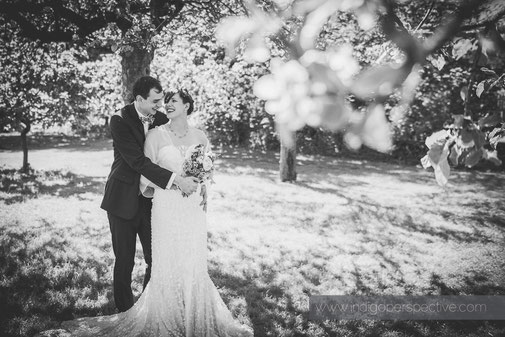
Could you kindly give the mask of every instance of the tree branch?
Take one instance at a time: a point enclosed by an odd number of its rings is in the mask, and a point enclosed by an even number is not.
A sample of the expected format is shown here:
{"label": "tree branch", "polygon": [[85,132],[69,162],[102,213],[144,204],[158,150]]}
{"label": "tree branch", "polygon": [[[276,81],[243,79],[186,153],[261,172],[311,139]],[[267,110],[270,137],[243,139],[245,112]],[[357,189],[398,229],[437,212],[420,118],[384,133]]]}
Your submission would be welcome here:
{"label": "tree branch", "polygon": [[481,55],[482,50],[482,46],[483,45],[479,44],[473,61],[472,66],[470,73],[470,79],[467,87],[467,91],[464,104],[464,115],[467,116],[471,116],[471,113],[469,108],[470,98],[472,91],[472,87],[475,80],[477,66]]}
{"label": "tree branch", "polygon": [[450,18],[448,23],[438,28],[431,37],[425,40],[423,44],[423,53],[424,58],[431,54],[435,51],[441,47],[459,31],[462,23],[465,19],[469,18],[477,9],[482,2],[478,0],[470,1],[472,0],[466,0],[456,13]]}
{"label": "tree branch", "polygon": [[462,23],[461,30],[465,31],[472,30],[490,25],[495,23],[502,18],[505,14],[505,2],[502,0],[487,0],[481,2],[478,7],[478,11],[479,13],[476,18],[469,18],[468,23]]}
{"label": "tree branch", "polygon": [[[431,4],[425,15],[421,21],[417,26],[414,31],[415,32],[420,29],[425,22],[426,22],[434,7],[436,0],[432,0]],[[400,18],[395,14],[392,8],[393,7],[389,7],[390,14],[393,18],[394,20],[402,30],[408,33],[408,32]],[[389,53],[390,49],[388,45],[382,54],[376,59],[375,63],[380,63],[386,56]],[[389,45],[391,42],[392,41],[388,41]]]}
{"label": "tree branch", "polygon": [[386,13],[382,19],[382,23],[381,25],[384,33],[389,40],[393,42],[402,50],[406,53],[407,59],[407,63],[412,65],[420,60],[421,55],[419,55],[420,45],[417,39],[410,34],[394,11],[394,7],[391,1],[386,1]]}
{"label": "tree branch", "polygon": [[[171,22],[180,14],[183,9],[185,5],[184,1],[177,0],[172,3],[169,4],[169,2],[165,0],[163,4],[167,6],[162,9],[164,10],[160,10],[156,13],[158,20],[156,20],[160,23],[155,23],[156,27],[156,32],[158,33],[167,25]],[[175,7],[170,16],[169,16],[162,21],[158,19],[163,16],[168,15],[170,12],[170,5],[172,5]],[[155,0],[151,0],[151,2],[152,6],[154,2],[158,2]]]}
{"label": "tree branch", "polygon": [[496,25],[491,25],[493,26],[490,26],[485,35],[489,39],[494,42],[494,45],[500,52],[505,53],[505,41],[496,28]]}
{"label": "tree branch", "polygon": [[436,0],[432,0],[432,1],[428,10],[425,14],[425,15],[421,21],[414,30],[414,32],[417,32],[427,20],[429,16],[433,10],[434,6],[436,2]]}
{"label": "tree branch", "polygon": [[[93,13],[94,17],[88,18],[84,15],[76,12],[62,5],[60,1],[52,0],[48,0],[43,2],[33,3],[23,0],[5,4],[0,9],[0,14],[4,14],[5,17],[17,23],[21,30],[21,34],[26,37],[44,42],[71,42],[72,38],[75,33],[82,37],[87,36],[105,27],[110,23],[116,23],[119,28],[123,31],[128,30],[133,25],[130,19],[125,16],[113,11]],[[37,27],[27,14],[40,16],[42,12],[49,9],[53,11],[54,16],[65,20],[68,24],[62,32],[58,27],[51,29],[51,21],[41,27]]]}
{"label": "tree branch", "polygon": [[38,29],[34,24],[20,14],[18,13],[12,13],[9,18],[17,23],[21,29],[20,34],[25,37],[35,40],[39,40],[43,42],[71,42],[73,36],[72,32],[58,31],[47,31]]}

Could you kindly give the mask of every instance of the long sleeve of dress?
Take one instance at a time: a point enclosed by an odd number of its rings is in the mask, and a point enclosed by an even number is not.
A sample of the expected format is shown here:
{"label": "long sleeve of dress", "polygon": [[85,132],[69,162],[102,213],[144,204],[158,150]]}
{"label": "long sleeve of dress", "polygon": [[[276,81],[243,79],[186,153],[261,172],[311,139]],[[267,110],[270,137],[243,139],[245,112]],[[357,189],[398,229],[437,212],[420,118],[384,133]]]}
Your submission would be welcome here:
{"label": "long sleeve of dress", "polygon": [[[159,164],[158,152],[161,147],[163,139],[162,140],[161,134],[158,129],[154,129],[147,133],[145,144],[144,142],[144,152],[145,156],[149,158],[154,164]],[[148,179],[145,176],[141,175],[140,182],[140,191],[144,197],[152,198],[154,194],[154,189],[159,187]],[[177,174],[173,173],[166,187],[166,190],[170,188]]]}

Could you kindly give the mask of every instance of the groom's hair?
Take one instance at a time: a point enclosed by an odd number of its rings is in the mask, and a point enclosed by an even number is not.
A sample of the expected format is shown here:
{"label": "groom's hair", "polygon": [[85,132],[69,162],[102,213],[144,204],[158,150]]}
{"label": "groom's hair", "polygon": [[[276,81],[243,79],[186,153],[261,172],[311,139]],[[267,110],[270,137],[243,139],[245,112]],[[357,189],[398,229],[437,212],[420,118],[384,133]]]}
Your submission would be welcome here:
{"label": "groom's hair", "polygon": [[147,98],[149,94],[151,89],[155,89],[160,92],[164,91],[163,90],[162,87],[160,83],[156,78],[149,76],[143,76],[136,81],[133,86],[133,100],[135,100],[138,95],[142,96],[145,100]]}
{"label": "groom's hair", "polygon": [[193,99],[187,90],[181,88],[177,91],[167,93],[164,100],[165,104],[169,102],[172,97],[177,94],[180,96],[184,104],[189,103],[189,107],[187,113],[188,116],[193,112],[194,108],[194,101]]}

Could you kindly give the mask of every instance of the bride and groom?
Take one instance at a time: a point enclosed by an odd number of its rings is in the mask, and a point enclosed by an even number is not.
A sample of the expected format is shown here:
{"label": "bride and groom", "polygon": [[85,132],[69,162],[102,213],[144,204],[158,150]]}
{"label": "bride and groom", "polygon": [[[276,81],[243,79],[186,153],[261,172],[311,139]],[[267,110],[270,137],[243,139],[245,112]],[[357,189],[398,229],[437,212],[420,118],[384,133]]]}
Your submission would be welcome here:
{"label": "bride and groom", "polygon": [[[76,336],[217,336],[252,336],[251,329],[234,320],[221,298],[207,271],[206,186],[198,183],[197,178],[185,177],[182,173],[182,166],[187,148],[196,144],[203,144],[209,149],[209,142],[203,131],[188,126],[187,117],[193,110],[193,99],[184,89],[164,96],[160,82],[153,77],[145,76],[136,81],[133,90],[134,102],[112,117],[110,123],[114,152],[114,159],[108,179],[101,207],[107,211],[112,237],[112,244],[115,257],[113,288],[115,303],[120,313],[109,316],[83,318],[62,323],[64,328]],[[144,290],[135,305],[131,287],[131,276],[134,264],[136,235],[139,236],[147,266],[144,282]],[[164,101],[167,115],[158,111]]]}

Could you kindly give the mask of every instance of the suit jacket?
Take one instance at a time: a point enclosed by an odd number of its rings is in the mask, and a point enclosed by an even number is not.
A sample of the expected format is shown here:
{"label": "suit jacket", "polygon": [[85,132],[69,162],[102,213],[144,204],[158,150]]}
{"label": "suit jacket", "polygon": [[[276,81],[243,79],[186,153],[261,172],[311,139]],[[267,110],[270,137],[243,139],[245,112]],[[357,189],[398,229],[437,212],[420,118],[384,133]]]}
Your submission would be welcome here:
{"label": "suit jacket", "polygon": [[[139,195],[139,188],[140,176],[143,175],[155,184],[161,188],[166,188],[172,174],[173,173],[151,162],[151,160],[144,155],[144,147],[145,137],[143,125],[139,118],[133,103],[121,109],[119,113],[113,115],[110,121],[110,126],[113,143],[114,159],[108,179],[105,188],[104,196],[101,204],[101,208],[115,215],[125,219],[132,219],[138,211]],[[154,122],[151,127],[162,125],[168,122],[168,118],[162,112],[156,112]]]}

